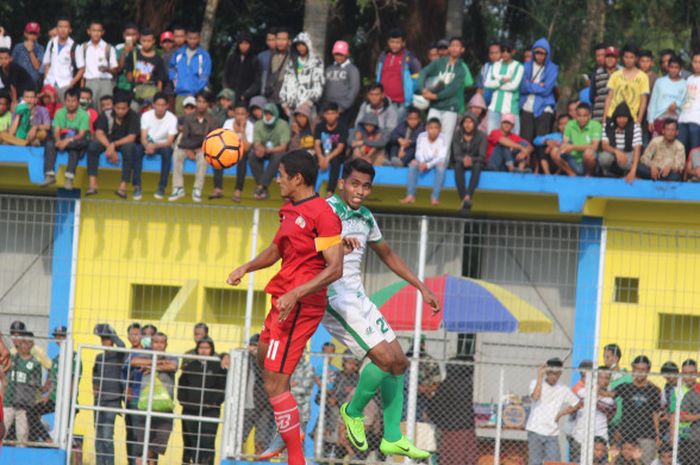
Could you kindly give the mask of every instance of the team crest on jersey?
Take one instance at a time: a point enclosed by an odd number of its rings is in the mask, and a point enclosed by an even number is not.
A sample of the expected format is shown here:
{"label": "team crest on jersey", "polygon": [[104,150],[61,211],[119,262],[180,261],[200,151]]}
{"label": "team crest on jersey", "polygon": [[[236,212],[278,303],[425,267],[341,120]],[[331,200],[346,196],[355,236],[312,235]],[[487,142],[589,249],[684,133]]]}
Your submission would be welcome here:
{"label": "team crest on jersey", "polygon": [[366,333],[368,336],[372,335],[374,331],[372,327],[367,327],[366,329]]}
{"label": "team crest on jersey", "polygon": [[295,223],[298,226],[302,229],[304,229],[306,226],[306,222],[304,218],[301,215],[296,218]]}

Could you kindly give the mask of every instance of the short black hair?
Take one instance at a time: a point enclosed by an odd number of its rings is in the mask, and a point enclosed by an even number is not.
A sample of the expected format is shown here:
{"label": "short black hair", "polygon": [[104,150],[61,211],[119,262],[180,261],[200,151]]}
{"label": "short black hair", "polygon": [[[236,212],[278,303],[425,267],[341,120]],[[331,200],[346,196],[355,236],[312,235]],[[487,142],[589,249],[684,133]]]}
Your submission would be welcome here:
{"label": "short black hair", "polygon": [[210,333],[209,332],[209,328],[207,324],[203,322],[198,322],[200,323],[195,324],[194,329],[204,329],[206,334]]}
{"label": "short black hair", "polygon": [[68,22],[70,25],[71,23],[71,18],[67,16],[63,15],[56,18],[56,25],[61,22]]}
{"label": "short black hair", "polygon": [[405,39],[405,35],[404,31],[400,28],[393,28],[388,33],[386,38],[390,39],[396,38]]}
{"label": "short black hair", "polygon": [[316,156],[311,154],[306,150],[296,150],[288,153],[283,156],[280,162],[284,167],[289,177],[297,176],[297,174],[301,175],[304,180],[304,183],[308,186],[315,186],[318,175],[318,162]]}
{"label": "short black hair", "polygon": [[141,326],[140,323],[136,322],[132,322],[127,328],[127,333],[131,331],[133,329],[138,329],[139,331],[141,330]]}
{"label": "short black hair", "polygon": [[626,53],[631,53],[638,57],[640,54],[638,47],[634,45],[630,44],[626,44],[622,49],[621,54],[623,55]]}
{"label": "short black hair", "polygon": [[158,330],[156,326],[152,324],[146,324],[141,327],[142,332],[146,330],[147,329],[151,329],[155,332],[154,333],[158,332]]}
{"label": "short black hair", "polygon": [[621,349],[619,345],[615,343],[610,343],[612,344],[607,344],[604,348],[604,352],[608,351],[612,353],[613,355],[619,359],[623,358],[622,357],[622,354]]}
{"label": "short black hair", "polygon": [[567,107],[573,104],[579,105],[577,104],[580,102],[578,98],[573,98],[569,100],[568,99],[567,104],[566,102]]}
{"label": "short black hair", "polygon": [[585,109],[590,112],[592,111],[591,105],[589,103],[585,102],[579,102],[577,105],[576,109]]}
{"label": "short black hair", "polygon": [[650,369],[652,365],[651,360],[645,355],[639,355],[633,359],[632,364],[632,365],[641,364],[646,364]]}
{"label": "short black hair", "polygon": [[360,158],[353,158],[345,163],[343,167],[342,176],[343,179],[347,179],[353,171],[356,171],[370,176],[373,182],[376,172],[372,164],[365,160]]}
{"label": "short black hair", "polygon": [[448,43],[453,43],[451,42],[456,41],[460,42],[461,45],[464,46],[464,41],[462,37],[458,36],[453,36],[448,39]]}
{"label": "short black hair", "polygon": [[23,90],[23,94],[27,92],[31,92],[37,94],[37,90],[33,87],[28,87]]}
{"label": "short black hair", "polygon": [[11,50],[9,48],[5,47],[0,47],[0,54],[10,54],[11,52]]}
{"label": "short black hair", "polygon": [[664,128],[670,125],[675,125],[678,130],[679,125],[678,121],[676,119],[672,118],[666,118],[663,123],[663,126]]}
{"label": "short black hair", "polygon": [[436,124],[441,127],[442,125],[442,124],[439,118],[433,117],[434,118],[429,118],[426,124],[426,126],[432,124]]}
{"label": "short black hair", "polygon": [[80,93],[89,93],[92,97],[93,93],[93,90],[88,87],[84,87],[80,88]]}
{"label": "short black hair", "polygon": [[276,35],[281,33],[285,33],[289,36],[291,36],[291,32],[289,28],[285,27],[280,27],[276,29]]}
{"label": "short black hair", "polygon": [[676,54],[674,50],[667,48],[666,49],[662,49],[659,53],[659,57],[662,58],[665,56],[670,55],[674,55]]}
{"label": "short black hair", "polygon": [[552,358],[546,361],[546,366],[550,368],[562,368],[563,366],[563,362],[558,358]]}
{"label": "short black hair", "polygon": [[[104,95],[100,97],[99,101],[101,102],[109,100],[114,102],[116,98],[115,96],[109,95]],[[118,94],[118,93],[119,92],[115,93]]]}
{"label": "short black hair", "polygon": [[667,453],[673,453],[673,447],[671,444],[667,443],[663,443],[661,446],[660,448],[659,446],[658,453],[659,455]]}
{"label": "short black hair", "polygon": [[558,122],[565,118],[569,118],[570,120],[570,115],[566,113],[562,113],[564,114],[560,114],[557,118],[557,122]]}
{"label": "short black hair", "polygon": [[644,50],[640,50],[639,55],[640,59],[642,57],[647,57],[653,59],[653,53],[651,50],[647,49],[642,49]]}
{"label": "short black hair", "polygon": [[239,100],[234,103],[234,104],[229,107],[234,110],[237,108],[245,108],[247,112],[248,111],[248,107],[246,103],[242,100]]}
{"label": "short black hair", "polygon": [[607,44],[600,42],[602,43],[597,43],[594,47],[594,51],[601,50],[601,49],[605,49],[608,47]]}
{"label": "short black hair", "polygon": [[668,63],[669,67],[671,63],[675,63],[676,64],[680,67],[682,68],[683,64],[682,58],[679,56],[675,54],[671,54],[671,55],[669,58]]}
{"label": "short black hair", "polygon": [[174,31],[179,30],[186,31],[186,27],[184,25],[180,24],[173,24],[171,28]]}
{"label": "short black hair", "polygon": [[154,32],[151,28],[147,27],[143,27],[140,32],[140,36],[155,36]]}
{"label": "short black hair", "polygon": [[370,84],[369,84],[367,88],[367,92],[378,89],[382,92],[384,92],[384,87],[382,83],[378,82],[374,82]]}
{"label": "short black hair", "polygon": [[327,111],[339,111],[339,105],[335,102],[328,102],[323,105],[323,109],[321,110],[325,113]]}
{"label": "short black hair", "polygon": [[124,25],[123,30],[123,32],[128,30],[133,29],[138,31],[139,29],[137,24],[133,22],[128,22]]}
{"label": "short black hair", "polygon": [[698,366],[696,360],[692,359],[686,359],[686,360],[682,362],[682,368],[684,368],[688,366],[696,367]]}
{"label": "short black hair", "polygon": [[201,90],[194,94],[195,99],[200,98],[202,98],[209,102],[211,101],[211,95],[208,91],[204,90]]}
{"label": "short black hair", "polygon": [[607,446],[607,440],[604,438],[600,436],[595,436],[594,439],[594,444],[602,444],[606,446]]}
{"label": "short black hair", "polygon": [[674,374],[679,372],[679,369],[677,365],[672,361],[666,361],[662,366],[660,370],[661,374]]}
{"label": "short black hair", "polygon": [[164,92],[157,92],[153,97],[153,103],[154,103],[158,100],[162,99],[166,101],[166,103],[168,99],[166,93]]}
{"label": "short black hair", "polygon": [[98,19],[94,18],[96,19],[91,19],[89,23],[88,24],[88,29],[94,25],[99,25],[104,28],[104,25],[102,20]]}
{"label": "short black hair", "polygon": [[5,92],[0,92],[0,100],[6,100],[8,104],[11,102],[11,96]]}
{"label": "short black hair", "polygon": [[186,29],[186,33],[189,34],[201,34],[201,30],[193,26],[191,26]]}
{"label": "short black hair", "polygon": [[131,100],[131,93],[126,91],[116,91],[113,99],[111,96],[105,96],[100,99],[101,102],[107,98],[111,99],[114,104],[121,103],[125,103],[130,104]]}
{"label": "short black hair", "polygon": [[269,27],[266,32],[266,35],[276,35],[278,28],[276,27]]}
{"label": "short black hair", "polygon": [[71,97],[75,97],[77,100],[79,97],[80,91],[79,87],[76,86],[69,89],[65,92],[65,94],[64,98]]}
{"label": "short black hair", "polygon": [[408,106],[406,110],[406,114],[416,114],[421,115],[421,111],[417,108],[414,106]]}

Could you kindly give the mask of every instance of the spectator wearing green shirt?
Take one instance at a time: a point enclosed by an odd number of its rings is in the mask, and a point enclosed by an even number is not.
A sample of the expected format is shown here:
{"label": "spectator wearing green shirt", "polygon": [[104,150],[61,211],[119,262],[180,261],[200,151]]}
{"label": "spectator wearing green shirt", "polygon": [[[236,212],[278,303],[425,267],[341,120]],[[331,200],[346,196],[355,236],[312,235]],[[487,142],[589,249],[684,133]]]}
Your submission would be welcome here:
{"label": "spectator wearing green shirt", "polygon": [[51,119],[47,109],[45,107],[37,105],[37,94],[35,89],[25,89],[22,98],[22,103],[17,105],[10,133],[23,142],[16,145],[25,145],[40,146],[46,141],[51,127]]}
{"label": "spectator wearing green shirt", "polygon": [[5,144],[11,144],[11,137],[12,115],[10,108],[11,100],[9,95],[3,92],[0,96],[0,143]]}
{"label": "spectator wearing green shirt", "polygon": [[[288,123],[279,118],[279,114],[276,105],[268,102],[263,108],[263,118],[254,124],[253,138],[254,142],[254,156],[248,158],[257,186],[254,195],[257,200],[263,200],[269,198],[268,187],[276,175],[281,159],[287,151],[291,137]],[[266,168],[264,166],[265,159],[269,161]]]}
{"label": "spectator wearing green shirt", "polygon": [[57,150],[68,151],[68,165],[66,169],[64,188],[69,190],[73,189],[73,181],[78,163],[85,153],[88,144],[90,125],[88,113],[79,106],[79,89],[73,88],[66,92],[64,107],[56,111],[53,123],[53,138],[47,141],[44,153],[44,165],[45,179],[41,186],[46,187],[56,182],[56,174],[55,170]]}
{"label": "spectator wearing green shirt", "polygon": [[18,353],[11,355],[11,367],[7,374],[8,384],[4,396],[4,424],[8,431],[13,423],[15,427],[17,442],[26,443],[29,439],[30,426],[28,421],[29,415],[28,410],[33,407],[40,392],[42,376],[42,368],[40,363],[31,353],[33,341],[26,336],[16,343]]}
{"label": "spectator wearing green shirt", "polygon": [[115,46],[115,50],[118,63],[116,79],[116,88],[130,92],[133,90],[134,85],[127,77],[126,65],[129,58],[134,62],[138,51],[139,45],[139,30],[136,24],[132,23],[127,23],[124,28],[123,33],[124,42]]}
{"label": "spectator wearing green shirt", "polygon": [[563,144],[559,147],[552,150],[550,155],[554,163],[566,174],[570,176],[593,176],[596,166],[596,154],[600,144],[602,133],[602,126],[596,121],[591,119],[591,108],[589,104],[582,102],[577,105],[575,120],[571,120],[565,127]]}

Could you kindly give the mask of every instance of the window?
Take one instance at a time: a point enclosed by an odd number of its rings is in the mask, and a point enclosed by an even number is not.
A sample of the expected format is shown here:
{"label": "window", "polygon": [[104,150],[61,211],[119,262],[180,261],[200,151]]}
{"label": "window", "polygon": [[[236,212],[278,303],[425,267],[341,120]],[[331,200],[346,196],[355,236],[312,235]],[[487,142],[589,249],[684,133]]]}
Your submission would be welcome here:
{"label": "window", "polygon": [[153,285],[141,284],[132,284],[131,292],[130,318],[137,320],[160,320],[181,288],[178,286]]}
{"label": "window", "polygon": [[697,342],[700,337],[700,316],[692,315],[666,314],[662,312],[659,316],[659,327],[657,348],[667,350],[697,351]]}
{"label": "window", "polygon": [[637,304],[639,301],[639,278],[625,277],[615,277],[614,301],[618,303],[632,303]]}
{"label": "window", "polygon": [[459,333],[457,339],[457,355],[463,355],[472,356],[475,354],[476,342],[476,334],[468,333]]}

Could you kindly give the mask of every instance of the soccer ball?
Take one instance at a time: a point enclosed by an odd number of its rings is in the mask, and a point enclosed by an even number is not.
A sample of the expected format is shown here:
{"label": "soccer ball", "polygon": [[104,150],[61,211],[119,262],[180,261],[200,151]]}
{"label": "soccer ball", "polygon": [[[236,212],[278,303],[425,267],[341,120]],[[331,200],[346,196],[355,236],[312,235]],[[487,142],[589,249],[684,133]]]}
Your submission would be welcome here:
{"label": "soccer ball", "polygon": [[232,167],[242,158],[242,150],[240,138],[235,132],[227,129],[220,128],[212,131],[206,136],[202,144],[202,148],[206,161],[214,168],[218,170]]}

